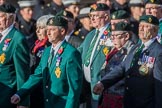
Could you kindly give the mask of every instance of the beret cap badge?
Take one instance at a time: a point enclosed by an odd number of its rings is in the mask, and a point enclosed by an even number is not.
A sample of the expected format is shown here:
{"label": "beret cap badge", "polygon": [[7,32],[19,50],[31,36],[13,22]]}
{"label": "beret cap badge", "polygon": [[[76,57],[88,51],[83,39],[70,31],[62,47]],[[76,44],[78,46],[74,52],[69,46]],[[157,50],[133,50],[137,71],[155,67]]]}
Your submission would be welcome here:
{"label": "beret cap badge", "polygon": [[51,24],[53,24],[53,19],[50,19],[49,24],[53,25]]}
{"label": "beret cap badge", "polygon": [[151,23],[152,22],[152,18],[149,18],[148,21],[149,22]]}
{"label": "beret cap badge", "polygon": [[149,0],[153,3],[154,3],[154,0]]}
{"label": "beret cap badge", "polygon": [[63,16],[67,16],[67,12],[65,10],[63,13]]}
{"label": "beret cap badge", "polygon": [[91,8],[94,10],[98,9],[97,8],[97,6],[98,5],[95,4],[91,5]]}
{"label": "beret cap badge", "polygon": [[112,19],[115,19],[116,16],[114,15],[113,14]]}

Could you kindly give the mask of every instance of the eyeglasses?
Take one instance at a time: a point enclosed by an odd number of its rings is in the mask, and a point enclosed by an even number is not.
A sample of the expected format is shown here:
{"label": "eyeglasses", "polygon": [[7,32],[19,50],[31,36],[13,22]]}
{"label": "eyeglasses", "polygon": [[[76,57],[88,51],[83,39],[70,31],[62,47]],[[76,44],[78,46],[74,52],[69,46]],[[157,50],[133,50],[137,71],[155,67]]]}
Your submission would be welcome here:
{"label": "eyeglasses", "polygon": [[103,18],[105,17],[105,15],[101,15],[89,14],[89,16],[92,20],[92,18],[98,18],[96,19]]}
{"label": "eyeglasses", "polygon": [[157,6],[159,7],[148,7],[144,8],[147,10],[154,9],[158,9],[162,7]]}
{"label": "eyeglasses", "polygon": [[124,32],[120,34],[117,34],[111,35],[110,39],[111,37],[111,39],[118,38],[122,38],[122,35],[126,34],[128,32]]}

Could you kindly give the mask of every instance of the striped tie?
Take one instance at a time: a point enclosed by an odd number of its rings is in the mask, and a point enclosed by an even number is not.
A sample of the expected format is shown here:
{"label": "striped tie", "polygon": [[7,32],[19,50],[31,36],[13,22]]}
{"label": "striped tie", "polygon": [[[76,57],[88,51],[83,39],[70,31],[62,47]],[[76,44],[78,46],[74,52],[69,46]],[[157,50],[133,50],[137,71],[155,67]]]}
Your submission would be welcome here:
{"label": "striped tie", "polygon": [[98,31],[97,29],[93,39],[87,52],[87,54],[84,61],[85,61],[85,66],[89,67],[87,66],[90,64],[90,60],[92,52],[92,51],[97,40],[97,38],[99,33],[99,29]]}
{"label": "striped tie", "polygon": [[54,52],[55,52],[53,48],[52,47],[48,60],[48,65],[50,68],[52,61],[52,60],[54,56]]}
{"label": "striped tie", "polygon": [[139,58],[141,53],[142,53],[143,48],[145,47],[143,43],[136,51],[134,55],[133,59],[131,63],[131,67],[133,67],[136,62],[137,62]]}

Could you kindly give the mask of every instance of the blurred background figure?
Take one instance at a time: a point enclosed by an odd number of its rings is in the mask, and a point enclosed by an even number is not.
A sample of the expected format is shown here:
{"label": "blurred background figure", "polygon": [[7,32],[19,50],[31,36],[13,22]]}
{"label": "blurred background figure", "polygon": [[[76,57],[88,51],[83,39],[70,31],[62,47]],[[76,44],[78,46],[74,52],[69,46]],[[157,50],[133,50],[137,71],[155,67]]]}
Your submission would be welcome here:
{"label": "blurred background figure", "polygon": [[64,7],[62,1],[63,0],[51,0],[51,2],[50,3],[46,3],[44,9],[43,10],[43,14],[46,15],[50,14],[55,15],[59,12],[64,9]]}
{"label": "blurred background figure", "polygon": [[92,30],[92,26],[89,16],[90,11],[90,7],[85,7],[81,9],[79,13],[78,18],[81,24],[81,28],[73,33],[75,34],[76,35],[83,40],[84,40],[87,34]]}
{"label": "blurred background figure", "polygon": [[112,6],[111,12],[112,12],[119,10],[124,10],[128,12],[129,13],[130,13],[129,6],[128,7],[129,0],[113,0],[112,3],[113,1]]}
{"label": "blurred background figure", "polygon": [[19,6],[19,10],[17,14],[17,18],[18,28],[26,37],[29,48],[31,49],[31,48],[34,44],[34,43],[36,40],[37,39],[36,34],[36,24],[35,26],[36,21],[32,18],[33,12],[33,7],[34,7],[36,2],[32,0],[20,0],[22,1],[18,1]]}
{"label": "blurred background figure", "polygon": [[138,31],[139,21],[140,15],[141,17],[144,13],[144,4],[143,0],[130,0],[129,5],[130,10],[131,14],[131,18],[130,19],[131,25],[134,29],[134,33],[137,35],[138,35]]}
{"label": "blurred background figure", "polygon": [[112,0],[96,0],[96,3],[105,3],[108,7],[109,5],[110,11],[111,13],[112,5]]}
{"label": "blurred background figure", "polygon": [[66,41],[76,48],[78,48],[82,42],[82,41],[79,37],[74,34],[74,31],[76,26],[73,14],[71,12],[64,10],[63,10],[56,15],[61,16],[63,16],[68,22],[68,27],[65,38]]}
{"label": "blurred background figure", "polygon": [[0,0],[0,5],[4,4],[5,2],[6,4],[6,0]]}
{"label": "blurred background figure", "polygon": [[[54,17],[53,15],[46,15],[39,17],[36,23],[36,32],[38,39],[36,40],[31,52],[31,61],[30,65],[31,69],[31,73],[34,74],[34,71],[38,65],[40,61],[40,60],[45,48],[51,45],[48,40],[48,38],[46,32],[47,32],[46,28],[48,19]],[[43,90],[42,92],[43,86],[42,88],[42,83],[40,83],[35,90],[31,93],[30,104],[30,108],[44,108],[43,105],[44,107],[43,94]]]}

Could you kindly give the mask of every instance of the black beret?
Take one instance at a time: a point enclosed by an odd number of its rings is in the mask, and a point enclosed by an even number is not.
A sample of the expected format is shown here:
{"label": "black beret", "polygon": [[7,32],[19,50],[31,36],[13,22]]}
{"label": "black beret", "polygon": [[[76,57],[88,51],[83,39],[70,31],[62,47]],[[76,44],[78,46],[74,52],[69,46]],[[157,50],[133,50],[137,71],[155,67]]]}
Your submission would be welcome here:
{"label": "black beret", "polygon": [[68,11],[64,10],[62,10],[55,15],[57,16],[61,16],[74,19],[74,17],[72,13]]}
{"label": "black beret", "polygon": [[56,16],[51,18],[47,21],[47,25],[57,26],[61,26],[62,27],[67,28],[68,24],[68,21],[64,18],[61,16]]}
{"label": "black beret", "polygon": [[98,4],[94,4],[89,7],[91,7],[90,12],[95,11],[105,11],[109,10],[109,8],[106,4],[102,3],[96,3]]}
{"label": "black beret", "polygon": [[10,13],[15,13],[16,12],[16,8],[10,4],[2,4],[4,5],[0,5],[0,10],[1,12]]}
{"label": "black beret", "polygon": [[158,18],[152,15],[143,15],[142,17],[141,15],[139,22],[144,22],[149,23],[155,25],[159,25],[159,21]]}
{"label": "black beret", "polygon": [[111,31],[131,31],[131,27],[130,24],[129,24],[125,22],[120,22],[116,24],[115,25],[115,29]]}
{"label": "black beret", "polygon": [[130,14],[124,10],[118,10],[116,11],[111,14],[111,18],[112,20],[115,19],[125,19],[130,17]]}

